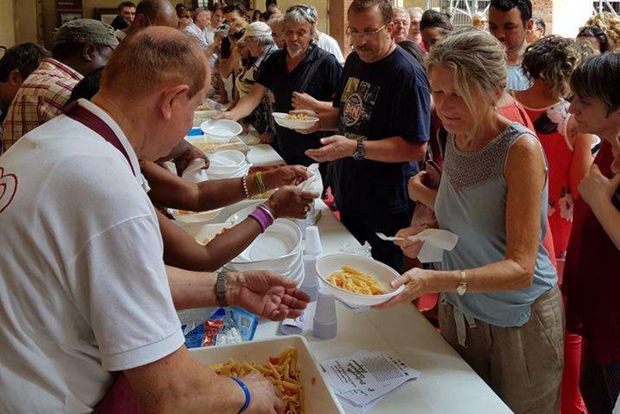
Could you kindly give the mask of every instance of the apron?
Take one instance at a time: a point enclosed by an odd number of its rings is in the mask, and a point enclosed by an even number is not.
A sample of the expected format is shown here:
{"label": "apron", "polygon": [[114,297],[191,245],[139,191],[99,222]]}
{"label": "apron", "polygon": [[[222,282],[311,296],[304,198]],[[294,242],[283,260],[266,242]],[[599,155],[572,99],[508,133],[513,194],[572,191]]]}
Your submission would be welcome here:
{"label": "apron", "polygon": [[[138,404],[132,397],[130,384],[123,372],[112,373],[115,378],[113,386],[95,408],[92,414],[139,414],[140,412]],[[99,135],[119,151],[120,151],[127,161],[135,177],[136,174],[128,154],[118,137],[108,125],[96,115],[78,104],[78,102],[74,102],[65,109],[65,115],[81,123],[89,128]]]}

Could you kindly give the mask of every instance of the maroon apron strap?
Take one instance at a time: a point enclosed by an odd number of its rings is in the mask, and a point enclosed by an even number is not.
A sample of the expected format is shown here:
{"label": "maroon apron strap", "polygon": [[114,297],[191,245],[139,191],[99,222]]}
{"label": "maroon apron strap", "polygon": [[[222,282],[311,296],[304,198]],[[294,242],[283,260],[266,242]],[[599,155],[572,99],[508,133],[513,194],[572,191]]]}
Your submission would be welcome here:
{"label": "maroon apron strap", "polygon": [[64,111],[65,115],[81,123],[92,130],[121,152],[126,159],[135,177],[136,173],[125,148],[118,137],[110,127],[101,119],[99,117],[82,106],[76,101],[66,107]]}
{"label": "maroon apron strap", "polygon": [[95,408],[92,414],[140,414],[139,406],[135,401],[132,396],[130,384],[124,373],[119,372],[112,387],[99,404]]}
{"label": "maroon apron strap", "polygon": [[[115,380],[113,386],[95,408],[92,414],[140,414],[139,406],[132,397],[131,388],[128,380],[124,373],[120,372],[115,374]],[[92,130],[103,138],[118,150],[126,159],[135,177],[135,171],[126,150],[113,130],[100,118],[85,108],[74,102],[65,108],[64,113],[69,117],[81,123]]]}

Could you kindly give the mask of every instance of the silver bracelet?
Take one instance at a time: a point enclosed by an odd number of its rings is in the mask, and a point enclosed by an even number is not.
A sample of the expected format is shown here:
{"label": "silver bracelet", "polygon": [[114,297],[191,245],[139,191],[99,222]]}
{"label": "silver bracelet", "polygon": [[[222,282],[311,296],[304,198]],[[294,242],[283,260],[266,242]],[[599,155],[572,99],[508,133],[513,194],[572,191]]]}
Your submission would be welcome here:
{"label": "silver bracelet", "polygon": [[244,192],[247,199],[250,199],[250,195],[247,184],[247,175],[244,175],[242,179],[242,183]]}
{"label": "silver bracelet", "polygon": [[275,218],[273,214],[270,210],[266,203],[264,203],[257,206],[259,208],[269,215],[271,217],[272,221],[275,221]]}

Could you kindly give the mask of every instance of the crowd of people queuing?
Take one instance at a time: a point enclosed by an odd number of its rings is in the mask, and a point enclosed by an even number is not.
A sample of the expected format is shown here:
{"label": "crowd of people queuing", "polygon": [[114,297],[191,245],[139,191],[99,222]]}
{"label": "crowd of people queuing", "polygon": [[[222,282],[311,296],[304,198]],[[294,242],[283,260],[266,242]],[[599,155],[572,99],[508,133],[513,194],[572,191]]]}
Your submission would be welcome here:
{"label": "crowd of people queuing", "polygon": [[[2,412],[155,412],[280,413],[284,407],[275,389],[258,373],[232,381],[195,362],[186,350],[176,311],[193,307],[237,305],[272,321],[300,315],[310,298],[281,276],[266,271],[217,272],[279,217],[304,218],[318,194],[301,191],[296,185],[308,178],[307,166],[316,162],[338,205],[341,221],[360,243],[369,242],[373,257],[402,273],[392,287],[404,286],[403,292],[378,308],[410,302],[426,294],[439,293],[438,318],[440,333],[515,413],[611,414],[620,396],[620,309],[616,304],[620,250],[620,17],[608,12],[589,17],[574,39],[549,34],[544,20],[536,17],[530,0],[491,0],[487,13],[474,13],[471,28],[456,29],[449,14],[441,11],[393,7],[388,0],[352,0],[347,15],[347,48],[318,29],[318,9],[301,3],[282,11],[275,5],[251,12],[238,2],[191,10],[164,0],[121,3],[112,26],[88,18],[68,22],[58,29],[52,51],[30,42],[10,47],[0,60],[0,226],[2,230],[0,266],[0,352],[5,373],[0,376]],[[172,160],[179,175],[194,158],[209,158],[184,140],[196,109],[208,97],[228,107],[215,118],[239,121],[278,151],[288,166],[239,178],[188,183],[161,165]],[[211,210],[249,198],[265,189],[279,189],[249,217],[206,246],[200,245],[161,211],[167,207],[193,211]],[[424,243],[407,238],[434,227],[458,234],[459,244],[432,267],[415,262]],[[320,120],[309,130],[294,131],[274,124],[272,112],[316,115]],[[393,244],[378,239],[377,232],[406,238]],[[423,223],[415,219],[415,210],[423,207],[432,213]],[[439,183],[431,185],[431,166]]]}

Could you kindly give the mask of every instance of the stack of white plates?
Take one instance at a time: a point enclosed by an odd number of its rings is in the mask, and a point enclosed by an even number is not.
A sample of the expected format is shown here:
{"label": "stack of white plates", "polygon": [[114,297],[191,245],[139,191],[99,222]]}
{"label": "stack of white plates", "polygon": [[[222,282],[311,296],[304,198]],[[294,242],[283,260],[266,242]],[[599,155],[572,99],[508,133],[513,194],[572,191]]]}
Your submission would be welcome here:
{"label": "stack of white plates", "polygon": [[209,156],[210,161],[210,165],[207,171],[208,179],[216,179],[235,178],[242,177],[247,174],[251,166],[247,161],[244,154],[242,152],[234,150],[226,150],[222,151],[219,151]]}
{"label": "stack of white plates", "polygon": [[284,219],[277,219],[265,232],[259,236],[238,256],[224,267],[229,271],[267,270],[274,272],[294,281],[298,287],[302,285],[304,273],[303,263],[302,236],[300,229],[292,221]]}

